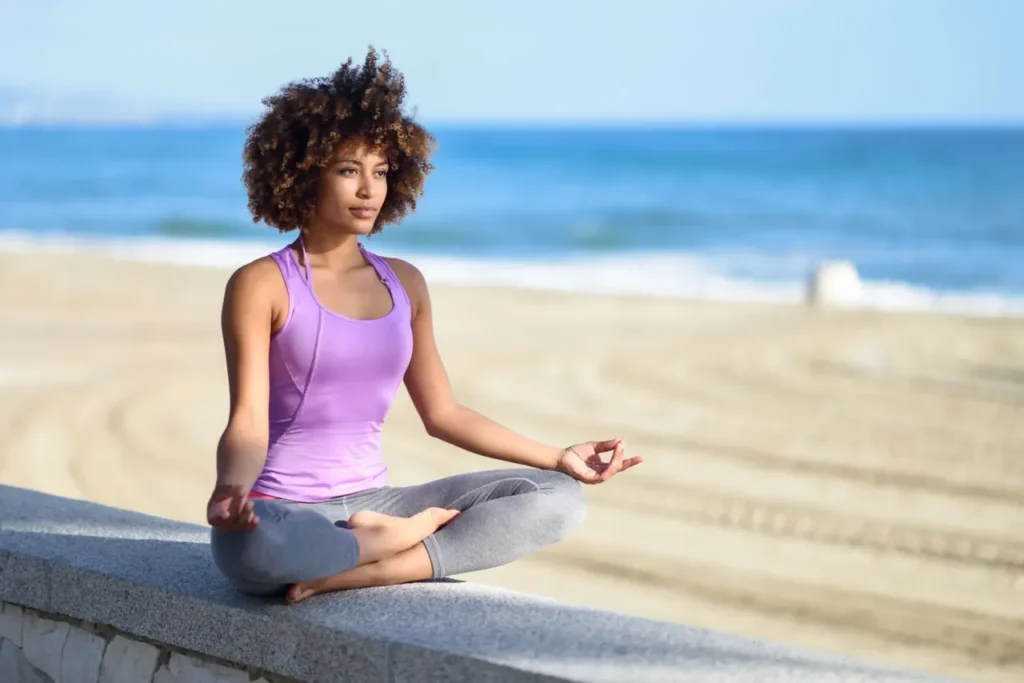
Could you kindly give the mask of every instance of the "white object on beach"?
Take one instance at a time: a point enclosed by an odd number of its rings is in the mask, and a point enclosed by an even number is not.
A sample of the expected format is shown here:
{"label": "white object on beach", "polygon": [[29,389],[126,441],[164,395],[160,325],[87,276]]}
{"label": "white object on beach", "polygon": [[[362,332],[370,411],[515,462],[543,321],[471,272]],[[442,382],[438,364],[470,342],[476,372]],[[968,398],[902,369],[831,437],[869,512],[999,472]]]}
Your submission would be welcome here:
{"label": "white object on beach", "polygon": [[807,300],[809,304],[821,306],[852,307],[860,305],[862,294],[862,284],[858,273],[854,265],[848,261],[826,261],[819,265],[808,284],[807,295]]}

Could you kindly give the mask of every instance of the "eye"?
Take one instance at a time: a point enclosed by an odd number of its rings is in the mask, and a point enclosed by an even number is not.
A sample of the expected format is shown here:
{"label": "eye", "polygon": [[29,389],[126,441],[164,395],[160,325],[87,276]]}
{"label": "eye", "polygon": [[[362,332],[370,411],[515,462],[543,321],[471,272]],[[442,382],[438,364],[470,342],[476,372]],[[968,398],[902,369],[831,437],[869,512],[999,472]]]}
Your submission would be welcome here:
{"label": "eye", "polygon": [[348,175],[356,172],[356,169],[350,168],[343,168],[338,170],[339,175]]}
{"label": "eye", "polygon": [[386,177],[388,173],[387,169],[379,169],[377,172],[378,177]]}

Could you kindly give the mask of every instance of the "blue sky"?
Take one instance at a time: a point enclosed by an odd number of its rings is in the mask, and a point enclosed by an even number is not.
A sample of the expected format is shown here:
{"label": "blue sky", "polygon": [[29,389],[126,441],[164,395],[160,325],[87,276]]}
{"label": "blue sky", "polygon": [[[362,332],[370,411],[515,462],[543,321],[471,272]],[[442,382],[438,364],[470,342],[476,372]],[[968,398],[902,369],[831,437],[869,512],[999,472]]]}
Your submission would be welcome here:
{"label": "blue sky", "polygon": [[134,0],[0,0],[0,88],[19,93],[108,97],[135,107],[235,116],[258,112],[260,99],[291,79],[327,74],[350,55],[360,59],[370,43],[387,50],[409,81],[410,101],[425,120],[598,120],[848,122],[1024,122],[1024,0],[515,0],[399,0],[351,2],[340,0],[179,0],[159,3]]}

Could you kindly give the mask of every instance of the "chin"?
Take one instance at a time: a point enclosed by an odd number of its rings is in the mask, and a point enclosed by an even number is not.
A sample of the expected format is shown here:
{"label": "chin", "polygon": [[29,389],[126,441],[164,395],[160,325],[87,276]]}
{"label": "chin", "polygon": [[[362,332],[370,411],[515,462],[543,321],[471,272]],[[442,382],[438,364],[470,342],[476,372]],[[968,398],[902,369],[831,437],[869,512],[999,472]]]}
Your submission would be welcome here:
{"label": "chin", "polygon": [[360,224],[352,226],[350,233],[358,235],[367,235],[371,233],[374,227],[374,222],[370,221],[365,224]]}
{"label": "chin", "polygon": [[349,235],[367,235],[371,233],[375,224],[375,221],[366,221],[352,222],[346,221],[335,224],[334,229],[338,232]]}

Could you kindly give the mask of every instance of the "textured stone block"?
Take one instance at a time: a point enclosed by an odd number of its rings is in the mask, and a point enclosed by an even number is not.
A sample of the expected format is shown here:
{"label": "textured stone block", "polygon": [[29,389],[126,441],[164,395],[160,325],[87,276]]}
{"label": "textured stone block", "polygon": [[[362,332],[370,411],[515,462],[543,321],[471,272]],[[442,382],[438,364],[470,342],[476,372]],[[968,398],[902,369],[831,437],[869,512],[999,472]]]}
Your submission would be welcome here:
{"label": "textured stone block", "polygon": [[56,622],[40,617],[33,613],[29,613],[24,616],[23,623],[23,641],[22,650],[25,657],[32,665],[54,680],[59,680],[60,676],[63,649],[69,633],[69,624],[62,622]]}
{"label": "textured stone block", "polygon": [[61,673],[59,683],[96,683],[99,679],[100,668],[107,644],[105,640],[101,637],[77,627],[71,626],[62,654]]}
{"label": "textured stone block", "polygon": [[556,680],[539,673],[526,671],[520,668],[503,666],[487,661],[469,659],[460,656],[440,653],[402,644],[395,644],[389,651],[390,662],[389,671],[392,680],[407,683],[442,681],[446,683],[504,683],[508,681],[519,683],[544,683]]}
{"label": "textured stone block", "polygon": [[[52,562],[44,558],[20,553],[8,552],[5,547],[7,543],[3,529],[3,506],[0,504],[0,600],[42,610],[49,610],[50,573]],[[44,546],[49,544],[44,542]]]}
{"label": "textured stone block", "polygon": [[247,672],[185,656],[178,653],[172,653],[168,662],[161,666],[153,680],[153,683],[249,683],[250,679]]}
{"label": "textured stone block", "polygon": [[108,644],[103,658],[100,670],[99,683],[150,683],[156,670],[159,651],[154,646],[144,643],[133,641],[118,635]]}
{"label": "textured stone block", "polygon": [[19,648],[22,646],[22,631],[23,609],[19,606],[5,603],[0,605],[0,639],[5,639],[10,641]]}
{"label": "textured stone block", "polygon": [[157,670],[152,680],[152,683],[177,683],[177,681],[170,672],[167,664],[162,664]]}
{"label": "textured stone block", "polygon": [[32,666],[24,656],[21,650],[8,640],[0,640],[0,683],[53,683],[50,679]]}
{"label": "textured stone block", "polygon": [[[292,607],[277,598],[260,599],[239,595],[216,570],[209,552],[209,529],[0,484],[0,599],[113,627],[125,634],[305,682],[380,683],[384,681],[566,681],[622,683],[725,683],[785,680],[789,683],[873,683],[941,680],[933,677],[679,625],[562,604],[552,600],[460,582],[432,582],[323,595]],[[151,683],[157,672],[158,648],[117,636],[105,647],[98,683]],[[12,641],[5,640],[5,667],[30,667]],[[170,662],[160,668],[161,683],[177,683],[177,671]],[[27,613],[21,617],[22,640],[26,638]]]}

